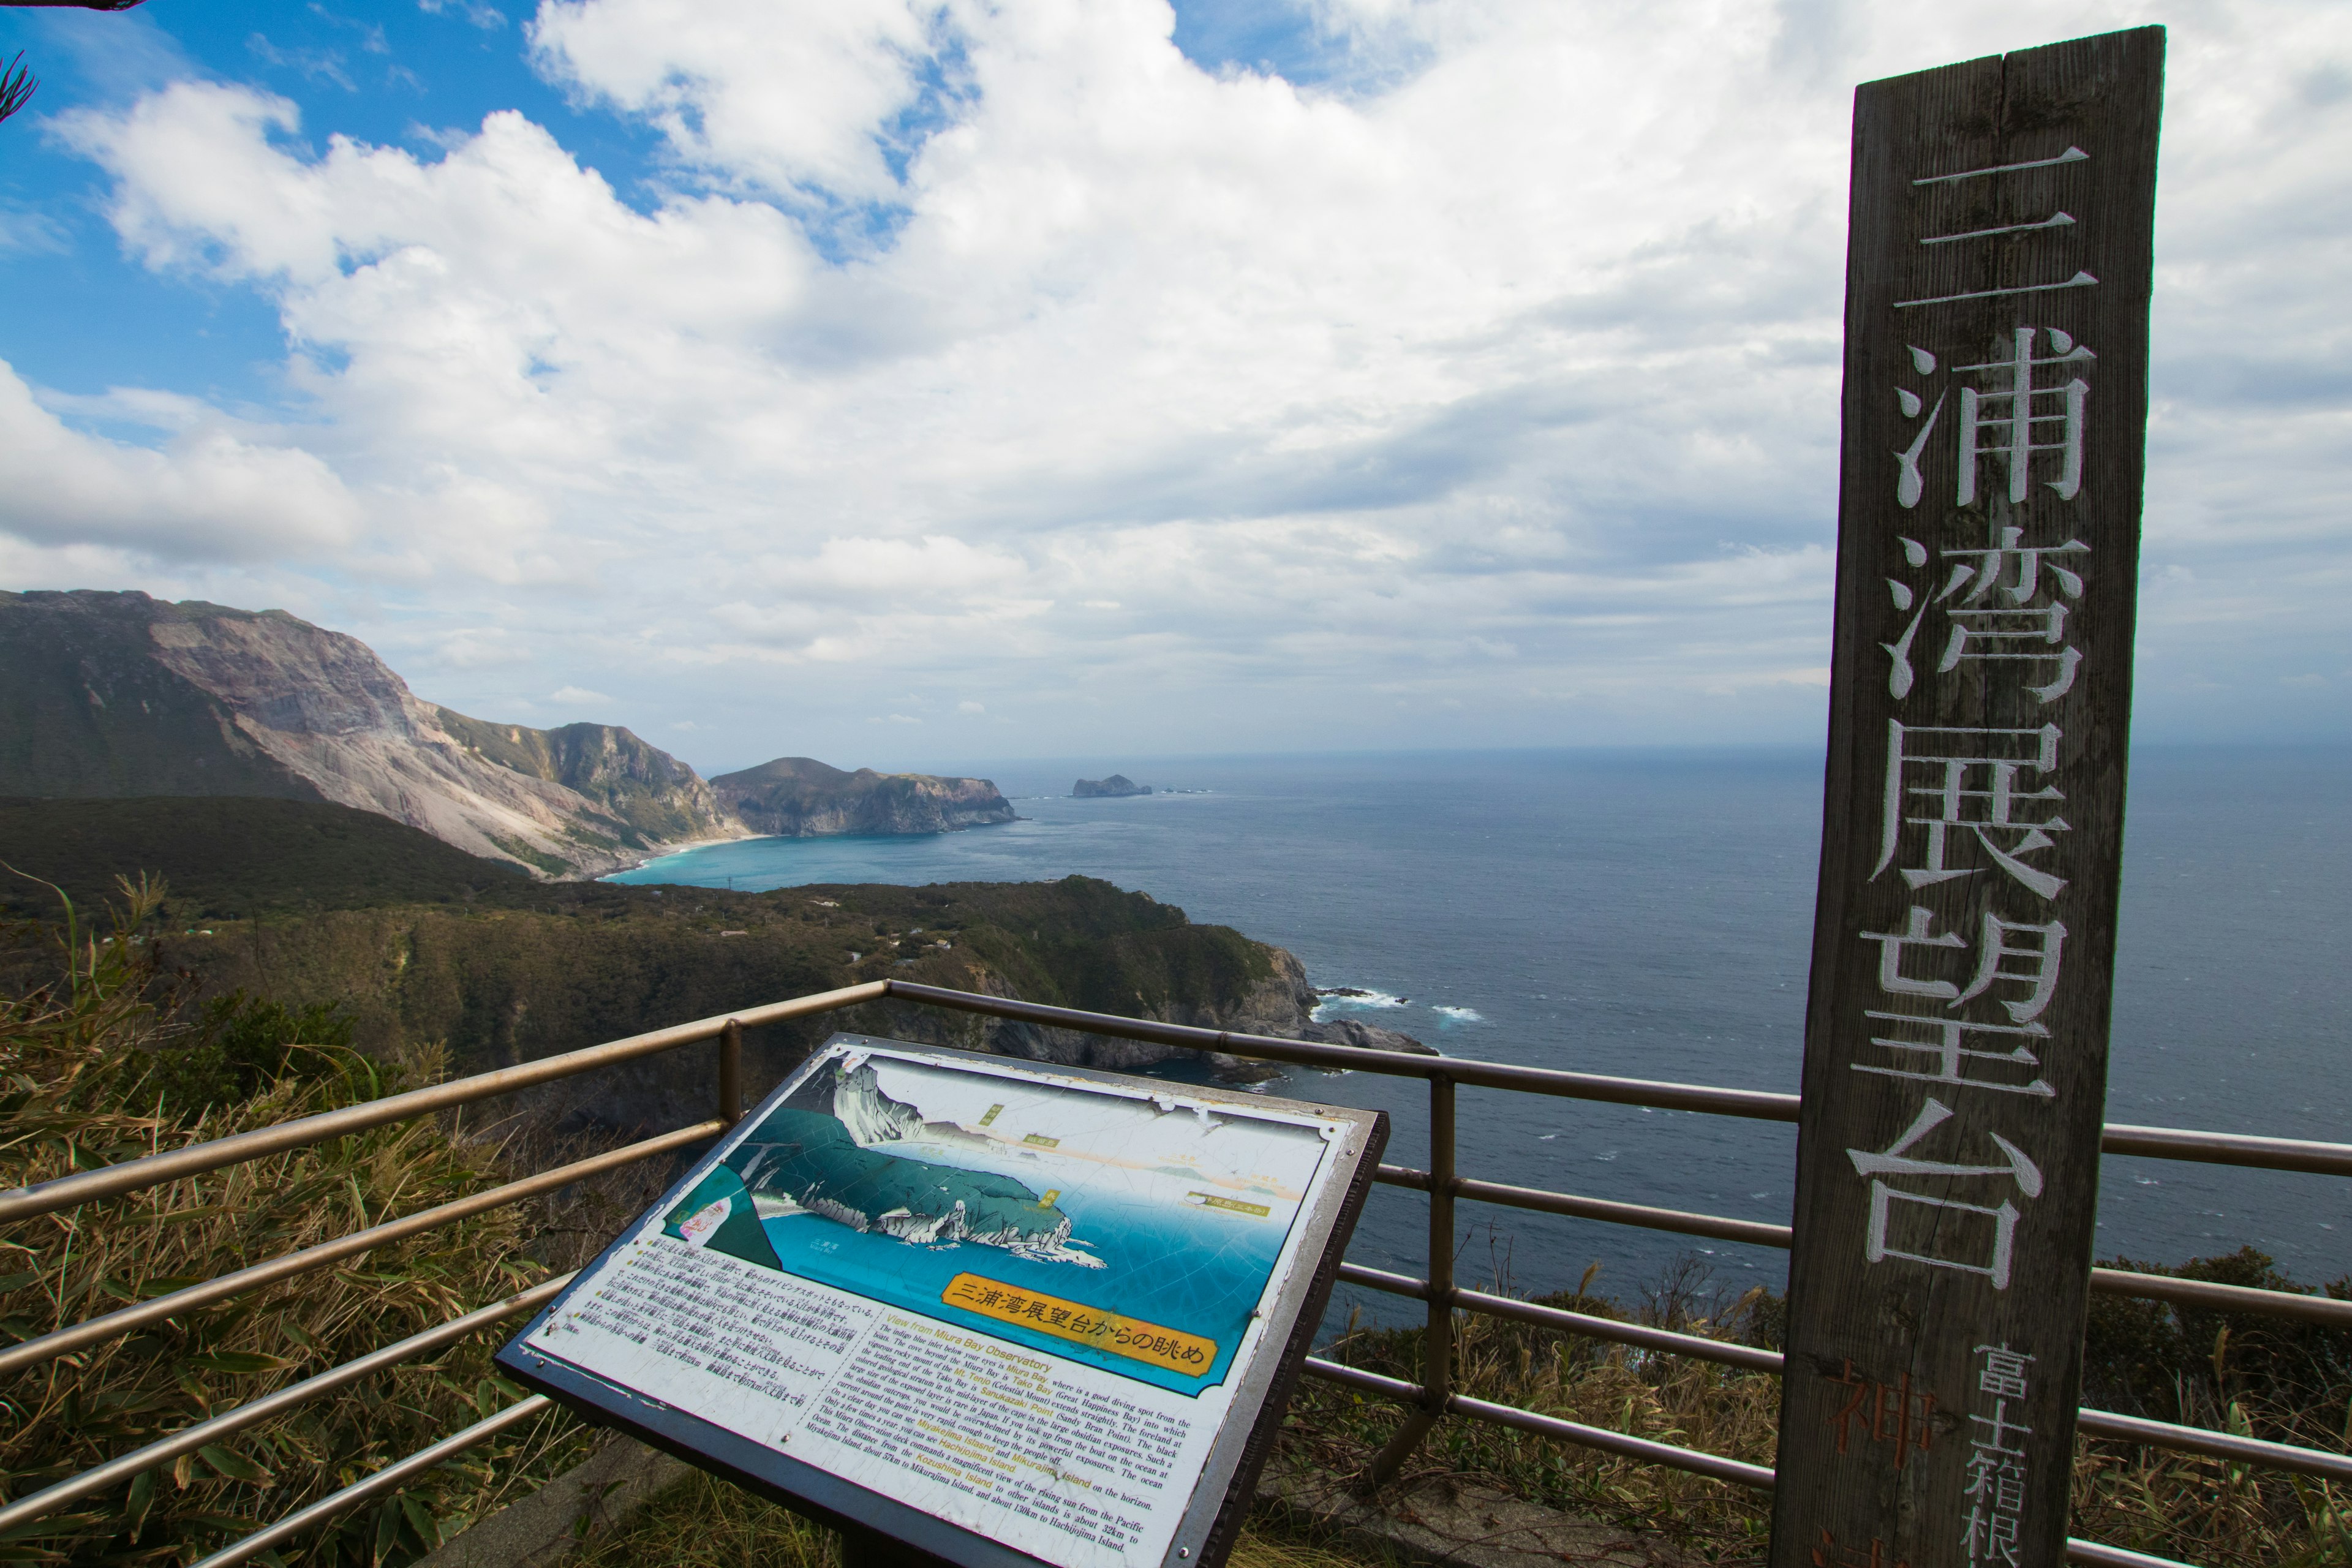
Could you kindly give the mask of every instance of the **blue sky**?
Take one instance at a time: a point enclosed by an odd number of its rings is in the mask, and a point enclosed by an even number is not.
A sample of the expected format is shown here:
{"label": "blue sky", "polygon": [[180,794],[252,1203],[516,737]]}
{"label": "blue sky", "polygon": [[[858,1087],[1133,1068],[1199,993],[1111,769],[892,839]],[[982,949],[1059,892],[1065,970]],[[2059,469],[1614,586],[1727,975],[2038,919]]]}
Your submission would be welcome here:
{"label": "blue sky", "polygon": [[850,763],[1147,750],[1811,741],[1826,694],[1846,115],[1856,80],[2154,19],[2171,25],[2137,725],[2164,739],[2341,738],[2352,725],[2345,257],[2352,243],[2352,16],[2341,5],[2212,2],[2168,18],[2110,5],[1500,5],[1434,0],[1163,5],[1144,1],[395,0],[227,6],[154,0],[131,14],[0,10],[0,53],[23,52],[43,86],[1,138],[0,585],[123,588],[293,612],[369,640],[427,698],[505,721],[617,721],[712,769],[800,752]]}

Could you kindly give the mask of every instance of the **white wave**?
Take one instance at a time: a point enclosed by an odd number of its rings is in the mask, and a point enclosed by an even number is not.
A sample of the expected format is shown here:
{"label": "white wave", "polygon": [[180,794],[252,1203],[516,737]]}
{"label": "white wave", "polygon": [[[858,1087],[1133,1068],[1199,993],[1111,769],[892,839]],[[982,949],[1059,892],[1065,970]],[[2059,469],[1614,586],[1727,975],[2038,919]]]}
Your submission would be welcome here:
{"label": "white wave", "polygon": [[1484,1022],[1483,1015],[1471,1007],[1438,1005],[1431,1009],[1444,1019],[1447,1025]]}
{"label": "white wave", "polygon": [[1379,1009],[1395,1009],[1409,1005],[1409,998],[1374,990],[1352,987],[1339,987],[1318,993],[1320,999],[1310,1016],[1313,1021],[1323,1022],[1340,1012]]}

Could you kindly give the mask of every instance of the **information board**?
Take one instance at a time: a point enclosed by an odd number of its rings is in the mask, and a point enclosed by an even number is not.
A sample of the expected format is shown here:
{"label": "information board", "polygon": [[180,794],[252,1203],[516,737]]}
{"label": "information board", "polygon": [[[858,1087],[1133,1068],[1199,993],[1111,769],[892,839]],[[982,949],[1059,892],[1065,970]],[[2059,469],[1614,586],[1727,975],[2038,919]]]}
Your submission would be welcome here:
{"label": "information board", "polygon": [[1384,1114],[842,1034],[820,1048],[566,1289],[497,1358],[518,1381],[824,1520],[868,1530],[971,1568],[1044,1562],[1058,1568],[1215,1568],[1228,1548],[1388,1133]]}

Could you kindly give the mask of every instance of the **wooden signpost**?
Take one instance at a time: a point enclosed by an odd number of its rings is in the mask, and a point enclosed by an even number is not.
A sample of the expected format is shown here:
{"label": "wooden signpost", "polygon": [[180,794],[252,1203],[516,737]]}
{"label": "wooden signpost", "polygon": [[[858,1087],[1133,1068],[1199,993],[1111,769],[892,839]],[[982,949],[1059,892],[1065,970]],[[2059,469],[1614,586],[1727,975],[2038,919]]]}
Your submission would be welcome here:
{"label": "wooden signpost", "polygon": [[2051,1568],[2063,1561],[2103,1119],[2143,479],[2153,207],[2164,33],[2149,26],[1865,84],[1857,94],[1853,140],[1836,615],[1823,844],[1807,1029],[1786,1368],[1770,1563],[1777,1568]]}

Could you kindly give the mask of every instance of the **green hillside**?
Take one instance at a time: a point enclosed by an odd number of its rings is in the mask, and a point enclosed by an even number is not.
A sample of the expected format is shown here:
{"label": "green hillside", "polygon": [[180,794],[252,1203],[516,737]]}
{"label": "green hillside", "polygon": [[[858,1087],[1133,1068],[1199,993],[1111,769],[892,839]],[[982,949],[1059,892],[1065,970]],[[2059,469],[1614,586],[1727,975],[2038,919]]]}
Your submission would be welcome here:
{"label": "green hillside", "polygon": [[267,618],[195,601],[173,606],[141,599],[141,615],[114,614],[112,605],[128,596],[104,594],[29,595],[0,592],[0,795],[58,796],[152,795],[248,795],[318,800],[320,792],[263,752],[236,726],[227,706],[156,660],[152,627],[224,617]]}
{"label": "green hillside", "polygon": [[0,910],[35,919],[56,913],[56,896],[30,878],[62,886],[80,907],[92,908],[111,892],[117,875],[161,874],[172,890],[166,915],[181,922],[311,910],[341,910],[519,897],[531,887],[524,874],[506,863],[478,858],[390,818],[330,803],[288,799],[210,796],[112,799],[35,799],[0,796],[0,858],[24,876],[0,876]]}

